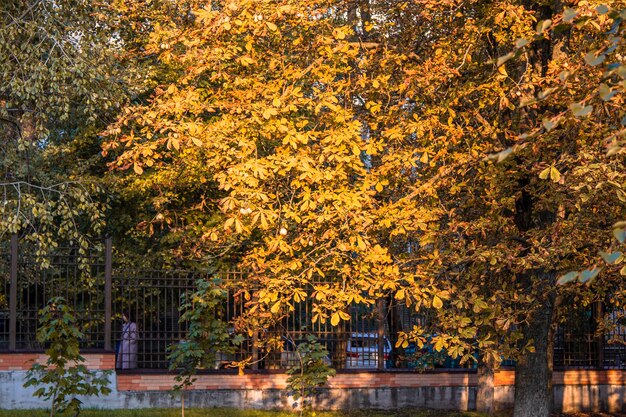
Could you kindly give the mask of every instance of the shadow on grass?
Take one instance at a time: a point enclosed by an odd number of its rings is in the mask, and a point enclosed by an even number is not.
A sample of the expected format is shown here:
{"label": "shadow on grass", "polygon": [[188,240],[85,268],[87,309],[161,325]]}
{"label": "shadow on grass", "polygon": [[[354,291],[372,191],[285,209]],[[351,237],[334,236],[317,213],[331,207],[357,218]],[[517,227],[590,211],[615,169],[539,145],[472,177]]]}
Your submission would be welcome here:
{"label": "shadow on grass", "polygon": [[[484,417],[484,414],[469,412],[404,409],[402,410],[363,410],[341,411],[314,411],[303,413],[307,417]],[[300,412],[245,410],[215,408],[217,409],[188,409],[184,412],[186,417],[289,417],[300,416]],[[180,417],[180,409],[139,409],[137,410],[85,410],[80,413],[80,417]],[[0,410],[0,417],[48,417],[49,413],[44,410]],[[56,414],[60,417],[66,417],[70,414]]]}
{"label": "shadow on grass", "polygon": [[[432,410],[400,409],[402,410],[363,410],[341,411],[313,411],[304,413],[304,417],[488,417],[484,414],[472,412]],[[185,411],[185,417],[291,417],[300,416],[300,412],[279,411],[242,410],[219,408],[213,409],[189,409]],[[80,413],[80,417],[180,417],[180,409],[138,409],[136,410],[85,410]],[[50,413],[45,410],[0,410],[0,417],[48,417]],[[570,414],[554,413],[552,417],[626,417],[626,414],[590,413],[574,413]],[[512,412],[506,412],[496,413],[494,417],[511,417]],[[67,417],[71,414],[56,414],[60,417]]]}

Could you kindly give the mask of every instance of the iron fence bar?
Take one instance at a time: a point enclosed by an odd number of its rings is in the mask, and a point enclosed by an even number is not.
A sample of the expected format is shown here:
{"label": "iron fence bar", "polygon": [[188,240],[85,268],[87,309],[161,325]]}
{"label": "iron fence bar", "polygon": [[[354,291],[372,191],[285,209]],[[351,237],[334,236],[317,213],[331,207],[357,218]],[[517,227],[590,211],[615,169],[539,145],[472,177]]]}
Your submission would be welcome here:
{"label": "iron fence bar", "polygon": [[385,369],[384,347],[385,343],[384,338],[385,333],[384,320],[384,299],[379,297],[376,301],[377,309],[377,325],[378,329],[377,338],[377,344],[378,358],[377,369],[381,371]]}
{"label": "iron fence bar", "polygon": [[13,351],[16,350],[17,315],[17,290],[18,282],[17,284],[18,272],[18,234],[12,234],[11,239],[11,252],[10,275],[9,314],[9,350]]}
{"label": "iron fence bar", "polygon": [[604,315],[604,307],[602,301],[595,302],[594,309],[595,309],[594,313],[595,318],[594,322],[595,334],[594,334],[596,345],[596,364],[595,364],[598,369],[604,369],[604,346],[605,332],[598,333],[597,329],[599,326],[599,320],[601,320]]}
{"label": "iron fence bar", "polygon": [[104,289],[105,293],[104,341],[104,349],[109,351],[113,349],[111,344],[112,338],[112,239],[110,236],[105,238],[105,285]]}

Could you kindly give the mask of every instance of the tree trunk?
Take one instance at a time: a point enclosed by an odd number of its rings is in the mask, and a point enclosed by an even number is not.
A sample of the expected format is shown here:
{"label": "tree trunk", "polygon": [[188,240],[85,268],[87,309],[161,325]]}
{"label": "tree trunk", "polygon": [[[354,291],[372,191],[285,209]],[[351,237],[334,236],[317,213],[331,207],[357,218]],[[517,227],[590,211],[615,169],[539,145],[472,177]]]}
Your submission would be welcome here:
{"label": "tree trunk", "polygon": [[[524,329],[524,342],[532,341],[534,352],[530,352],[521,357],[516,366],[515,381],[514,417],[549,417],[553,407],[552,368],[553,362],[553,342],[554,330],[552,325],[553,321],[555,300],[553,295],[550,295],[534,314],[531,321]],[[547,283],[554,281],[546,278]]]}
{"label": "tree trunk", "polygon": [[478,364],[477,373],[478,380],[477,383],[476,406],[476,411],[487,414],[492,414],[494,410],[493,408],[494,396],[494,367],[489,357],[481,357]]}

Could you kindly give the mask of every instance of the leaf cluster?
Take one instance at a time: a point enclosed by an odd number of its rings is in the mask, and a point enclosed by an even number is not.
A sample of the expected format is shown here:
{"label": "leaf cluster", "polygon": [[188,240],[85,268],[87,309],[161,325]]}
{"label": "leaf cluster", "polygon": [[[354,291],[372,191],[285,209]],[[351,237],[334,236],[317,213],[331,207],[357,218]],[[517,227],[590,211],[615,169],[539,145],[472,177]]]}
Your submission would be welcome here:
{"label": "leaf cluster", "polygon": [[40,312],[39,327],[37,333],[37,340],[47,346],[46,353],[47,359],[45,364],[35,363],[27,373],[24,387],[38,387],[32,395],[51,401],[50,416],[69,410],[77,416],[80,412],[82,402],[77,396],[106,395],[112,391],[108,387],[109,381],[106,374],[97,375],[88,370],[83,363],[85,359],[79,353],[79,342],[84,336],[77,327],[75,315],[62,297],[57,297],[49,300],[46,306]]}

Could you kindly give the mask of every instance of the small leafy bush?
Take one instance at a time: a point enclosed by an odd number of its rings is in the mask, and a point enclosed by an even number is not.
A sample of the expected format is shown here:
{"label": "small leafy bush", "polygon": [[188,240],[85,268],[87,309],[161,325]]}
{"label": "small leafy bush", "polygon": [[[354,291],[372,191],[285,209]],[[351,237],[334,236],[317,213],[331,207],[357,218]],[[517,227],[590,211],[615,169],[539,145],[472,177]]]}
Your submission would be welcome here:
{"label": "small leafy bush", "polygon": [[304,343],[299,344],[296,349],[296,355],[298,362],[286,372],[290,375],[287,381],[287,387],[296,400],[301,399],[300,408],[302,411],[312,406],[313,398],[320,388],[327,384],[329,377],[334,376],[337,372],[327,363],[329,353],[325,347],[313,336],[309,335]]}
{"label": "small leafy bush", "polygon": [[50,416],[67,411],[73,412],[74,416],[79,416],[82,403],[76,396],[108,395],[111,391],[108,387],[109,381],[105,372],[103,376],[97,376],[93,374],[82,364],[85,360],[79,353],[79,342],[84,336],[77,326],[75,316],[63,297],[57,297],[50,300],[44,309],[40,310],[39,327],[37,333],[37,340],[47,348],[45,352],[48,357],[46,364],[33,364],[26,377],[25,387],[35,386],[39,387],[32,395],[51,401]]}

